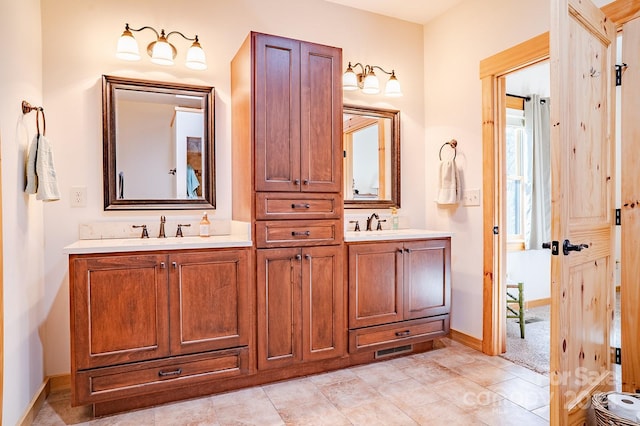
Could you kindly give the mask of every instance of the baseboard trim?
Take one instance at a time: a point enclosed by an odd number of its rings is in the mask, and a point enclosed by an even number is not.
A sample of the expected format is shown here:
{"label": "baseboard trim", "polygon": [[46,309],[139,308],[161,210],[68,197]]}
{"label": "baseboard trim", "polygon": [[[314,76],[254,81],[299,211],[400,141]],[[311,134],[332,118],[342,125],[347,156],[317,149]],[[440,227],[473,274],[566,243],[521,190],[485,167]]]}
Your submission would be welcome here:
{"label": "baseboard trim", "polygon": [[542,299],[538,299],[527,301],[526,300],[524,304],[526,310],[527,309],[543,306],[550,305],[551,303],[551,299],[549,298],[544,298]]}
{"label": "baseboard trim", "polygon": [[31,401],[23,417],[18,421],[17,425],[22,426],[29,426],[33,424],[46,399],[52,391],[64,390],[70,388],[70,374],[65,374],[63,375],[59,375],[47,377],[45,379]]}
{"label": "baseboard trim", "polygon": [[482,340],[453,329],[450,329],[450,338],[455,341],[478,351],[482,352]]}

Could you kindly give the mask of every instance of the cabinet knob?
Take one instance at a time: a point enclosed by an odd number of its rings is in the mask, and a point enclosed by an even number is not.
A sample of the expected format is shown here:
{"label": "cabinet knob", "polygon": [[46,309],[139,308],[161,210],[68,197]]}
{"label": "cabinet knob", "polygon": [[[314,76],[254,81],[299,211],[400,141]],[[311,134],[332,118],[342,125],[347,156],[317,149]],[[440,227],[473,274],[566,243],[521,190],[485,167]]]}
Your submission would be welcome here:
{"label": "cabinet knob", "polygon": [[172,262],[172,266],[173,268],[177,268],[177,262],[173,261],[175,262]]}
{"label": "cabinet knob", "polygon": [[295,256],[295,260],[301,260],[301,256],[302,255],[298,254]]}
{"label": "cabinet knob", "polygon": [[305,260],[306,258],[307,260],[311,259],[311,256],[309,254],[305,254],[304,258],[305,256]]}
{"label": "cabinet knob", "polygon": [[403,249],[401,248],[399,248],[398,247],[397,252],[402,254],[403,253]]}
{"label": "cabinet knob", "polygon": [[408,253],[411,253],[412,250],[408,248],[405,248],[404,251]]}
{"label": "cabinet knob", "polygon": [[309,183],[309,179],[304,179],[303,182],[304,185],[308,185]]}
{"label": "cabinet knob", "polygon": [[165,262],[161,262],[160,264],[160,268],[163,269],[167,268],[166,267],[166,266]]}
{"label": "cabinet knob", "polygon": [[300,180],[299,179],[295,179],[294,181],[294,185],[298,185],[300,184]]}

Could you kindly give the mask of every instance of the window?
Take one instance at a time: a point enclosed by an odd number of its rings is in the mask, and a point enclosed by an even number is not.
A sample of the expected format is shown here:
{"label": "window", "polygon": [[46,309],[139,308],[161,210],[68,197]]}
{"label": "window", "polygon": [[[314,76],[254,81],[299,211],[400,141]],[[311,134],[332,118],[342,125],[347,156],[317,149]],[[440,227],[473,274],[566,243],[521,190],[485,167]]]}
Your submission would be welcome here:
{"label": "window", "polygon": [[509,250],[524,250],[525,214],[526,209],[524,192],[525,188],[525,164],[527,164],[526,151],[524,146],[525,142],[524,111],[519,109],[515,109],[507,108],[506,145],[506,179],[507,189],[506,212],[507,234],[507,244]]}

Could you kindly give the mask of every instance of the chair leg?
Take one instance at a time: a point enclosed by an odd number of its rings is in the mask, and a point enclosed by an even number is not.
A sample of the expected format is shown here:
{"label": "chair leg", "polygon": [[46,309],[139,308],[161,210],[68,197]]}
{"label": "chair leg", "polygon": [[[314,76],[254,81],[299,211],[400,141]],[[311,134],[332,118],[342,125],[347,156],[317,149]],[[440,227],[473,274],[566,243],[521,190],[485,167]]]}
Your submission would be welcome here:
{"label": "chair leg", "polygon": [[518,285],[519,298],[518,302],[519,306],[519,316],[520,330],[521,338],[524,339],[525,337],[525,328],[524,307],[524,303],[523,284],[521,281]]}

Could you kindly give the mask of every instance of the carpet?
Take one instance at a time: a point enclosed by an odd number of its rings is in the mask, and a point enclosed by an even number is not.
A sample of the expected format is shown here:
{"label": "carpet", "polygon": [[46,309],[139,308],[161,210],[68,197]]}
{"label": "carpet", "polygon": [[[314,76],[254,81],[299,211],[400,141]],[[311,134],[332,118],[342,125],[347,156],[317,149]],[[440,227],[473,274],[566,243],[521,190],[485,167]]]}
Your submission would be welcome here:
{"label": "carpet", "polygon": [[[549,375],[550,339],[550,305],[546,305],[525,310],[525,339],[520,338],[519,319],[507,319],[507,352],[500,356],[524,367],[544,375]],[[614,316],[613,331],[611,338],[611,344],[616,347],[620,347],[620,300],[619,293],[616,293],[616,304]]]}

